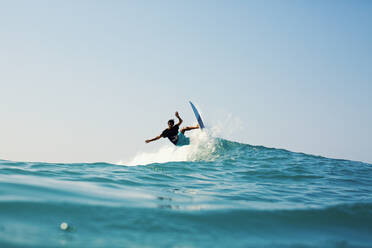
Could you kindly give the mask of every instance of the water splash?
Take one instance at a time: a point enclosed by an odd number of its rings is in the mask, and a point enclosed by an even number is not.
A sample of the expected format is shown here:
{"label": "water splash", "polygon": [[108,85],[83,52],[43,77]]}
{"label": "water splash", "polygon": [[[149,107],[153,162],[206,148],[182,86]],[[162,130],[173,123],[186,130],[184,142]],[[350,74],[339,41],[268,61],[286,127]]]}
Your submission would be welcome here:
{"label": "water splash", "polygon": [[155,163],[177,162],[188,161],[207,160],[205,161],[213,160],[215,157],[214,152],[216,148],[216,139],[212,136],[210,132],[205,130],[195,130],[186,134],[190,139],[190,145],[179,147],[169,144],[160,147],[157,151],[153,152],[141,152],[134,156],[135,157],[128,161],[120,161],[119,164],[124,165],[132,166],[139,165],[145,165]]}

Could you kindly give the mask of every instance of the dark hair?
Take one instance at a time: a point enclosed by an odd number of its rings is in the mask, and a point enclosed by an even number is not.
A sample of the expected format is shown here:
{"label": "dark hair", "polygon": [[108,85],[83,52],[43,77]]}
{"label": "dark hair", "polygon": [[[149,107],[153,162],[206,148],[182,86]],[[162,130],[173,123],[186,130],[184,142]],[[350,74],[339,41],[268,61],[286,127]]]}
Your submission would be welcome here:
{"label": "dark hair", "polygon": [[171,118],[168,122],[168,124],[170,124],[174,125],[174,120],[172,119]]}

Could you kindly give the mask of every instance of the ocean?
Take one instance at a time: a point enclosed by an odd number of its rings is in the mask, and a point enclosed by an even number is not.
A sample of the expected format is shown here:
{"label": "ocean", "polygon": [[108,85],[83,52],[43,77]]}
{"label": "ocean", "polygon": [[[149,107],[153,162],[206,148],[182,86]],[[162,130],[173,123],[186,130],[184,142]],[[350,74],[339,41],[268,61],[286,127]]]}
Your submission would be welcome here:
{"label": "ocean", "polygon": [[0,247],[186,247],[299,247],[303,248],[320,247],[372,247],[372,164],[324,157],[240,143],[198,134],[191,138],[192,145],[178,148],[170,145],[159,145],[159,149],[151,153],[139,153],[130,160],[113,163],[69,163],[19,162],[0,160]]}

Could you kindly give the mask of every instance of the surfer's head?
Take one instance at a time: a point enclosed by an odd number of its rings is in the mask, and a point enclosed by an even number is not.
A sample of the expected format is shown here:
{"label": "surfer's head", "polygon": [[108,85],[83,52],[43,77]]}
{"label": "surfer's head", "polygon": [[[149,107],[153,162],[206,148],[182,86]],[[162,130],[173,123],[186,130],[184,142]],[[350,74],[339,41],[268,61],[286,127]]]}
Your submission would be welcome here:
{"label": "surfer's head", "polygon": [[171,118],[168,122],[169,129],[170,127],[171,129],[174,125],[174,120],[172,119]]}

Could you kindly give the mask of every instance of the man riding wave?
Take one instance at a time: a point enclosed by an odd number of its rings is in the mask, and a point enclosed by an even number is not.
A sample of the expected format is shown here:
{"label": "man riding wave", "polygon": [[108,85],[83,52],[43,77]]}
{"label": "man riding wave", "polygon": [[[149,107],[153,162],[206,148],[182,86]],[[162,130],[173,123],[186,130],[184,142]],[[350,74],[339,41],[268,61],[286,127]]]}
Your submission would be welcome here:
{"label": "man riding wave", "polygon": [[190,139],[184,135],[185,132],[191,130],[200,128],[199,127],[199,125],[192,127],[194,126],[186,127],[182,128],[180,132],[179,130],[180,126],[181,125],[183,121],[180,116],[178,112],[176,112],[175,115],[178,119],[178,122],[175,126],[174,121],[173,119],[172,119],[168,121],[168,128],[163,131],[160,135],[155,137],[156,138],[146,140],[145,142],[148,143],[159,139],[163,137],[164,138],[168,138],[174,145],[178,146],[189,145],[190,143]]}

